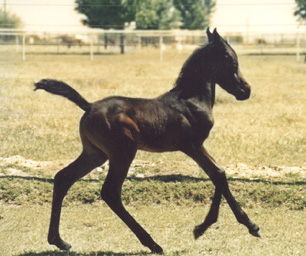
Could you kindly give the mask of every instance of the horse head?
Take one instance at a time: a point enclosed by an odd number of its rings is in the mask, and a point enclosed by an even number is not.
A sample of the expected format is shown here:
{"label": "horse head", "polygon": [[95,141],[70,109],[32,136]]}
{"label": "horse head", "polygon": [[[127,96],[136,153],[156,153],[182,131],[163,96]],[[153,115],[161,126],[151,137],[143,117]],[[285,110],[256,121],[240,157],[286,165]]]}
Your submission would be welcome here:
{"label": "horse head", "polygon": [[235,96],[237,100],[247,100],[250,96],[251,90],[250,86],[244,78],[239,68],[238,59],[237,55],[233,49],[218,33],[215,28],[212,34],[208,28],[207,33],[209,43],[213,46],[214,50],[211,59],[212,68],[211,70],[213,77],[214,82],[218,84],[225,90],[229,93]]}

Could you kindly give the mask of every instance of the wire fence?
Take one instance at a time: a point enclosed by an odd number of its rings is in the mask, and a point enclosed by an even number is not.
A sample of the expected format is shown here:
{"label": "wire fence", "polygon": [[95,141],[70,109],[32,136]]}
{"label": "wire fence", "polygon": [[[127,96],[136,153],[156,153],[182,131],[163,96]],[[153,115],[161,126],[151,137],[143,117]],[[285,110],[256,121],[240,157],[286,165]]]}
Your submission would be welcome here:
{"label": "wire fence", "polygon": [[[133,52],[148,48],[155,48],[159,50],[160,60],[163,60],[163,53],[170,49],[180,52],[186,49],[194,48],[195,46],[205,44],[207,40],[205,31],[197,31],[175,30],[166,31],[156,30],[152,31],[124,30],[97,30],[88,33],[73,31],[61,32],[61,33],[7,29],[0,29],[0,52],[11,52],[17,54],[24,62],[29,54],[87,54],[92,61],[95,55],[108,53],[119,54],[123,54],[127,52]],[[237,33],[226,33],[222,35],[230,44],[234,45],[239,54],[269,54],[296,55],[297,60],[301,60],[301,55],[305,55],[306,49],[306,32],[295,31],[297,32],[291,34]]]}

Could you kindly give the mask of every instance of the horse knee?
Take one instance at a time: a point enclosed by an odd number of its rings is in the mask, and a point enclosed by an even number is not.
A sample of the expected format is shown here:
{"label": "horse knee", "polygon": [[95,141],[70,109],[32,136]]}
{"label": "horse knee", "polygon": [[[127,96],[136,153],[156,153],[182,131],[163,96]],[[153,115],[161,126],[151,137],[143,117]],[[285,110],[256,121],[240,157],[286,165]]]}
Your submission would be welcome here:
{"label": "horse knee", "polygon": [[54,177],[54,187],[57,188],[61,188],[65,182],[64,183],[65,179],[65,175],[63,175],[62,171],[58,172]]}
{"label": "horse knee", "polygon": [[120,201],[120,194],[112,184],[106,181],[102,188],[101,192],[101,196],[102,200],[106,202],[109,205],[118,201],[119,199]]}
{"label": "horse knee", "polygon": [[106,189],[104,185],[101,191],[101,196],[102,200],[106,202],[106,204],[109,200],[110,202],[111,196],[111,195],[107,189]]}
{"label": "horse knee", "polygon": [[63,194],[63,196],[65,196],[67,192],[74,182],[65,172],[61,171],[57,173],[54,178],[54,191],[56,191],[58,193]]}
{"label": "horse knee", "polygon": [[227,185],[227,180],[225,172],[223,169],[217,169],[219,170],[215,173],[214,174],[212,178],[212,181],[216,187],[224,187],[224,185]]}

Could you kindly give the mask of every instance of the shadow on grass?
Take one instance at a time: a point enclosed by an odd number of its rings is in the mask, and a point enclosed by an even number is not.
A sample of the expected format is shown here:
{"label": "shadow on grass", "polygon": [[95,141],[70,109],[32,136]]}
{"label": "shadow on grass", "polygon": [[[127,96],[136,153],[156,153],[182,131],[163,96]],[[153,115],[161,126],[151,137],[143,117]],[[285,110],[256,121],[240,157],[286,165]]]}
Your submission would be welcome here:
{"label": "shadow on grass", "polygon": [[[152,181],[168,183],[175,182],[195,183],[200,182],[212,182],[207,178],[202,178],[184,175],[178,174],[180,175],[159,175],[148,177],[141,178],[139,177],[127,177],[126,180],[139,182],[146,181]],[[260,183],[278,185],[306,185],[306,181],[294,181],[290,182],[286,181],[273,181],[257,178],[234,178],[230,177],[226,179],[231,182],[236,182],[236,181],[240,182],[251,183]],[[0,176],[0,180],[3,179],[13,179],[32,180],[44,182],[49,183],[53,183],[54,179],[48,178],[39,177],[31,176],[12,176],[6,175],[8,176]],[[100,180],[98,179],[80,179],[81,182],[95,183],[102,182],[106,179],[104,178]]]}
{"label": "shadow on grass", "polygon": [[[28,53],[27,51],[27,55],[39,55],[46,56],[44,55],[61,56],[90,56],[90,52],[85,52],[87,51],[81,52],[45,52],[33,52],[29,51]],[[96,56],[118,56],[122,55],[119,51],[117,52],[98,52],[92,53]]]}
{"label": "shadow on grass", "polygon": [[137,256],[148,255],[152,255],[152,253],[145,252],[135,253],[126,253],[106,252],[99,252],[83,253],[79,253],[68,251],[47,251],[45,252],[31,252],[15,255],[18,256],[126,256]]}
{"label": "shadow on grass", "polygon": [[[207,182],[211,182],[211,180],[207,178],[202,178],[190,176],[180,175],[159,175],[155,176],[142,178],[134,177],[128,177],[127,180],[140,182],[143,181],[156,181],[168,183],[173,182],[184,182],[188,183]],[[236,181],[244,183],[260,183],[278,185],[306,185],[306,181],[295,181],[289,182],[283,181],[285,182],[279,181],[271,181],[258,178],[234,178],[230,177],[226,179],[231,182],[236,182]]]}
{"label": "shadow on grass", "polygon": [[44,182],[49,183],[53,183],[54,181],[54,179],[48,178],[44,178],[33,176],[20,176],[10,175],[6,175],[4,176],[0,176],[0,180],[3,179],[8,179],[15,180],[13,179],[19,180],[17,179],[24,180],[32,180]]}
{"label": "shadow on grass", "polygon": [[226,180],[236,182],[234,181],[249,183],[260,183],[276,185],[306,185],[306,181],[298,181],[288,182],[276,181],[272,181],[260,179],[254,179],[236,178],[229,178]]}
{"label": "shadow on grass", "polygon": [[[44,252],[29,252],[21,254],[15,255],[18,256],[138,256],[151,255],[155,255],[155,254],[148,252],[126,253],[106,252],[99,252],[83,253],[79,253],[68,251],[48,251]],[[178,256],[185,252],[186,251],[179,251],[171,253],[171,255],[176,256]]]}

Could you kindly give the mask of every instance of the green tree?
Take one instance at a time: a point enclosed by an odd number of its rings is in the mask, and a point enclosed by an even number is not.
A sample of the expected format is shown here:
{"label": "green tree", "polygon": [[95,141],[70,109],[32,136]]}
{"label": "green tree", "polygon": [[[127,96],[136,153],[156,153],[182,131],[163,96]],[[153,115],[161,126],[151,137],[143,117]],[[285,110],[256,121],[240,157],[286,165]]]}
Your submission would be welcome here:
{"label": "green tree", "polygon": [[170,29],[179,27],[179,23],[181,18],[180,13],[173,5],[173,0],[99,0],[76,0],[76,10],[85,15],[85,18],[82,20],[83,24],[91,27],[109,29],[109,28],[118,29],[123,29],[125,24],[135,20],[137,29]]}
{"label": "green tree", "polygon": [[162,29],[167,30],[165,29],[179,28],[179,23],[181,18],[180,13],[173,5],[173,1],[161,0],[134,0],[135,12],[135,20],[137,29]]}
{"label": "green tree", "polygon": [[18,28],[22,26],[22,22],[20,18],[15,15],[9,13],[2,10],[0,10],[0,27],[3,28],[9,28],[13,29],[14,28]]}
{"label": "green tree", "polygon": [[182,24],[180,27],[183,29],[203,29],[209,26],[209,18],[211,13],[214,9],[216,0],[174,0],[174,4],[177,10],[181,11],[182,21],[181,19]]}
{"label": "green tree", "polygon": [[76,10],[81,13],[85,15],[85,17],[82,21],[84,25],[95,28],[111,29],[109,28],[118,29],[123,29],[126,22],[132,21],[134,17],[133,8],[127,8],[128,1],[122,0],[76,0]]}
{"label": "green tree", "polygon": [[209,17],[215,5],[215,0],[76,0],[76,10],[84,15],[83,24],[91,27],[109,29],[109,28],[118,29],[123,29],[126,23],[133,21],[136,21],[136,29],[170,29],[180,27],[184,29],[203,29],[209,25]]}
{"label": "green tree", "polygon": [[306,20],[306,0],[295,0],[295,1],[297,5],[295,10],[294,15],[299,17],[302,20]]}

